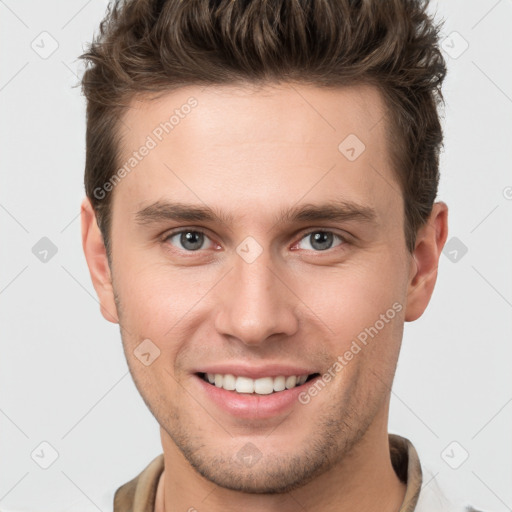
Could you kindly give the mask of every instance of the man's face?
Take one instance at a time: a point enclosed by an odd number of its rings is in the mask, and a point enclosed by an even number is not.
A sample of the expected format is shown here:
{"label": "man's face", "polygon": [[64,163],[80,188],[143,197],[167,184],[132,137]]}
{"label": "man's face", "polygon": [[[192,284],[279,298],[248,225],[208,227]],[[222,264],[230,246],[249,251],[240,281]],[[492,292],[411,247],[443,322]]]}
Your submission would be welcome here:
{"label": "man's face", "polygon": [[[282,85],[258,90],[230,86],[180,89],[153,101],[135,101],[123,119],[120,167],[138,150],[137,162],[114,189],[112,207],[112,278],[125,352],[133,378],[144,400],[162,427],[163,444],[178,447],[189,463],[205,477],[222,486],[252,492],[269,492],[293,488],[332,467],[364,437],[369,441],[386,430],[389,395],[401,342],[411,262],[404,239],[403,203],[390,161],[383,101],[376,89],[361,86],[334,90]],[[254,382],[242,377],[262,378],[256,386],[263,394],[225,390],[205,381],[203,373],[220,374],[226,387],[247,391]],[[307,207],[311,210],[329,205],[346,210],[346,214],[328,218],[294,214]],[[212,211],[211,219],[193,215],[180,219],[171,216],[175,204]],[[274,387],[293,386],[293,376],[326,375],[331,379],[319,377],[293,388],[266,394]],[[167,133],[161,126],[178,109],[178,113]]]}

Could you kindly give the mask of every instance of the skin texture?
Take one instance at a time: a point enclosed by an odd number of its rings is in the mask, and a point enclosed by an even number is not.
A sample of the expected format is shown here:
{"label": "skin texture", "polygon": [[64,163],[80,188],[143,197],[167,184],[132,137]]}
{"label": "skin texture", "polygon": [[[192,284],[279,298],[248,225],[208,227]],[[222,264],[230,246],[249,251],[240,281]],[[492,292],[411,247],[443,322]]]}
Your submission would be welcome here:
{"label": "skin texture", "polygon": [[[83,247],[104,318],[120,324],[125,354],[137,388],[160,425],[166,470],[158,488],[156,512],[196,509],[210,511],[295,511],[302,506],[309,511],[397,511],[406,491],[391,467],[387,431],[390,392],[401,344],[404,322],[418,319],[428,304],[436,281],[438,260],[447,236],[447,206],[436,202],[428,223],[419,230],[413,255],[406,250],[402,197],[389,157],[384,103],[378,91],[368,85],[328,90],[304,85],[279,84],[258,89],[247,86],[186,87],[152,100],[138,98],[123,118],[121,154],[124,163],[163,120],[193,96],[198,104],[115,187],[112,205],[112,264],[110,269],[90,201],[82,203]],[[308,404],[295,403],[284,413],[268,418],[240,418],[221,409],[206,396],[194,373],[200,365],[240,362],[256,366],[275,363],[303,366],[322,374],[349,349],[355,338],[397,303],[402,309],[377,334]],[[282,209],[346,200],[375,210],[373,223],[359,219],[294,222],[275,221]],[[137,213],[157,201],[172,201],[209,207],[233,218],[205,222],[161,220],[155,222],[137,223]],[[179,228],[205,232],[204,244],[195,252],[168,231]],[[352,162],[337,147],[349,134],[356,134],[367,148]],[[159,348],[161,354],[147,367],[133,353],[145,338]],[[250,235],[263,250],[252,263],[246,262],[236,249]],[[237,461],[237,453],[249,442],[256,446],[262,457],[250,467]],[[332,245],[320,250],[310,233],[319,230],[333,232]]]}

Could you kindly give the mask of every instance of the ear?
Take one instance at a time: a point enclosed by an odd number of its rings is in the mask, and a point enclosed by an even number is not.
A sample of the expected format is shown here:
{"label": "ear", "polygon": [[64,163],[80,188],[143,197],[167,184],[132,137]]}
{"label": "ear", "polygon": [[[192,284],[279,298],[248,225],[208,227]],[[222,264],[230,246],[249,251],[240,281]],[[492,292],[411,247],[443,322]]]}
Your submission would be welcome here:
{"label": "ear", "polygon": [[119,323],[112,284],[111,274],[107,257],[106,250],[101,232],[98,226],[94,210],[89,199],[85,198],[81,205],[81,213],[82,245],[92,281],[100,303],[100,310],[104,318],[113,323]]}
{"label": "ear", "polygon": [[407,297],[407,304],[405,312],[405,321],[414,321],[422,315],[428,304],[432,295],[437,277],[437,270],[441,253],[447,238],[448,230],[448,206],[442,202],[435,202],[432,211],[426,223],[418,230],[415,247],[411,260],[410,271],[410,276]]}

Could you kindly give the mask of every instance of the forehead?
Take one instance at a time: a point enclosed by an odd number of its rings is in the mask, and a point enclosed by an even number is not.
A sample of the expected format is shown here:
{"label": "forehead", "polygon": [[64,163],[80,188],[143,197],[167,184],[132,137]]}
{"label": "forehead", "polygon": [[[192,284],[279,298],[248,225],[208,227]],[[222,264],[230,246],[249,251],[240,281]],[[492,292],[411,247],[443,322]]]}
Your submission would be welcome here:
{"label": "forehead", "polygon": [[[141,135],[152,134],[154,138],[179,138],[179,125],[185,125],[189,136],[196,136],[192,143],[201,139],[216,144],[237,143],[248,132],[252,133],[255,142],[274,140],[279,143],[287,141],[295,143],[298,138],[306,142],[333,144],[349,131],[371,143],[375,143],[379,135],[379,129],[372,138],[373,129],[384,119],[385,107],[382,96],[377,88],[367,85],[333,88],[320,88],[315,86],[283,83],[260,85],[233,85],[189,86],[155,97],[141,96],[133,99],[120,127],[122,137],[127,147],[141,141]],[[214,131],[210,128],[223,128]],[[277,131],[278,139],[274,139]]]}
{"label": "forehead", "polygon": [[272,203],[281,208],[285,199],[292,203],[303,198],[310,202],[317,198],[344,199],[375,202],[380,194],[381,207],[386,208],[395,201],[398,189],[388,153],[387,124],[382,96],[376,88],[364,85],[331,89],[285,83],[260,87],[235,85],[210,86],[206,87],[190,86],[166,93],[155,99],[141,98],[134,100],[122,119],[119,167],[124,166],[129,171],[114,191],[114,203],[130,201],[132,209],[139,209],[165,197],[198,203],[200,199],[216,206],[228,202],[232,212],[238,208],[240,215],[253,215],[248,206],[269,208]]}

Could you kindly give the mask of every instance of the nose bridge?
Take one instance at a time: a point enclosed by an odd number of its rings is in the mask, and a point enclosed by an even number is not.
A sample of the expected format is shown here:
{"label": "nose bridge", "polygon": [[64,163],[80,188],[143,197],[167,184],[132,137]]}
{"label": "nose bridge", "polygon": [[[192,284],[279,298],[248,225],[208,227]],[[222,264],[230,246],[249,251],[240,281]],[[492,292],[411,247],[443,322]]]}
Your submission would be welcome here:
{"label": "nose bridge", "polygon": [[278,269],[273,261],[269,250],[258,250],[259,254],[255,255],[255,248],[241,243],[234,258],[234,268],[225,282],[220,300],[221,309],[217,317],[217,328],[221,334],[228,335],[236,338],[248,345],[258,345],[274,334],[291,335],[297,329],[297,322],[294,313],[294,307],[293,296],[278,276]]}

